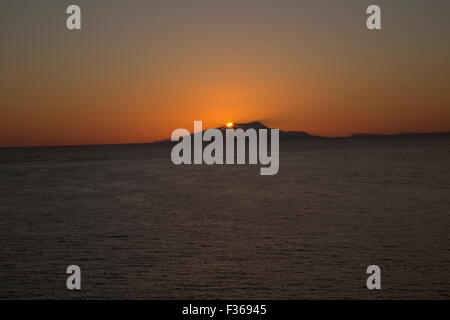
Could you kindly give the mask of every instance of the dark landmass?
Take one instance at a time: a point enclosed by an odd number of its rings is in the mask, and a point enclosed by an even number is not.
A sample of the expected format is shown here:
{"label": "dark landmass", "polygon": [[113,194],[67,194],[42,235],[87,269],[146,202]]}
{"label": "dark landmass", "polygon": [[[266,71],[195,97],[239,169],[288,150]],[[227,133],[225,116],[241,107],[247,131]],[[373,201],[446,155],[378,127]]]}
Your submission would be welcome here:
{"label": "dark landmass", "polygon": [[[444,132],[422,133],[409,133],[387,134],[358,133],[343,137],[330,137],[314,135],[303,131],[286,131],[280,130],[280,139],[285,140],[293,141],[297,140],[314,139],[365,139],[382,138],[386,139],[391,138],[425,138],[450,137],[450,131]],[[236,123],[233,125],[233,129],[241,129],[245,130],[252,129],[258,130],[261,129],[265,129],[269,130],[273,128],[271,128],[258,121],[255,121],[247,123]],[[228,129],[225,125],[217,128],[223,132]],[[159,143],[164,142],[170,142],[170,138],[166,140],[158,141]]]}
{"label": "dark landmass", "polygon": [[[421,133],[410,132],[410,133],[387,134],[365,133],[357,133],[341,137],[330,137],[314,135],[303,131],[286,131],[280,130],[280,140],[293,142],[297,141],[314,140],[334,140],[341,139],[339,140],[358,139],[375,139],[420,138],[446,138],[450,137],[450,131],[443,132]],[[46,147],[48,148],[59,147],[75,147],[98,146],[105,146],[103,147],[119,145],[146,145],[150,144],[159,145],[164,145],[172,142],[170,138],[151,142],[135,143],[100,144],[76,145],[64,145],[42,146],[29,146],[7,147],[0,147],[0,149],[32,148]],[[257,121],[246,123],[235,123],[233,127],[235,129],[241,129],[245,130],[250,129],[256,129],[254,130],[265,129],[270,130],[271,128]],[[45,160],[36,155],[31,155],[32,158],[36,157],[36,159],[28,159],[31,160]],[[226,126],[215,128],[224,131],[228,128]]]}

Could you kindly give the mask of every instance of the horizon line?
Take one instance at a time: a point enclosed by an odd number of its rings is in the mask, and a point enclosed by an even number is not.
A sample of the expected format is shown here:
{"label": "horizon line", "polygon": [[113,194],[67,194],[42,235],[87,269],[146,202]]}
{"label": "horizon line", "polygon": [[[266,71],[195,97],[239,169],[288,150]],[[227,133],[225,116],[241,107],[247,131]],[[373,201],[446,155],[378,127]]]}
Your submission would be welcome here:
{"label": "horizon line", "polygon": [[[362,137],[366,138],[385,137],[403,137],[413,135],[429,135],[450,134],[450,130],[446,131],[420,132],[401,132],[389,134],[379,133],[367,133],[359,132],[350,134],[346,136],[339,136],[333,137],[327,136],[323,136],[311,134],[305,131],[294,131],[292,130],[286,131],[279,129],[281,132],[288,133],[305,133],[313,137],[328,139],[345,139]],[[105,143],[70,144],[28,145],[4,146],[0,146],[0,149],[27,148],[59,147],[77,147],[100,146],[130,145],[152,144],[170,141],[170,138],[169,138],[145,142],[127,142]],[[262,122],[258,121],[253,121],[245,123],[234,123],[239,125],[255,123],[259,123],[265,126]],[[211,128],[203,130],[203,132],[210,129],[216,129],[223,128],[223,126],[216,128]],[[274,129],[269,127],[268,127],[270,129]]]}

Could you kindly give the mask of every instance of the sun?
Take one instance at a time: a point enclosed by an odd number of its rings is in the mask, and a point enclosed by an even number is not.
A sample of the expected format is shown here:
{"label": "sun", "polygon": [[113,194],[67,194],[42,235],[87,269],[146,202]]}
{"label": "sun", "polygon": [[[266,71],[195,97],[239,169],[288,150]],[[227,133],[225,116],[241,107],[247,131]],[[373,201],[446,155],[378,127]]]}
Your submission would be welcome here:
{"label": "sun", "polygon": [[229,128],[233,127],[234,124],[231,122],[229,122],[225,125]]}

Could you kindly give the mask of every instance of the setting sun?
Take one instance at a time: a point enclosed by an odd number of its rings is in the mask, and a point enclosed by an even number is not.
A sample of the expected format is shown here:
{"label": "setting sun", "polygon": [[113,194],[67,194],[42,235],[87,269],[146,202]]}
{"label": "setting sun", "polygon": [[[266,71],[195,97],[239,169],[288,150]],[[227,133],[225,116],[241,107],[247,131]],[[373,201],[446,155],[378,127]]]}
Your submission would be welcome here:
{"label": "setting sun", "polygon": [[230,122],[225,125],[229,128],[233,127],[233,124],[234,123]]}

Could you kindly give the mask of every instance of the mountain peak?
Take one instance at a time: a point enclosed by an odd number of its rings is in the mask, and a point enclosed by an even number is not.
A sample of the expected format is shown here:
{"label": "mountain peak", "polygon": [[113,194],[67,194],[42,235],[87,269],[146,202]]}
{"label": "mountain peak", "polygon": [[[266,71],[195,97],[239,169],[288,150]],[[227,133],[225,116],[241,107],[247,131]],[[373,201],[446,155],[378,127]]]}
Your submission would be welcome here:
{"label": "mountain peak", "polygon": [[224,126],[217,128],[221,130],[228,129],[243,129],[244,131],[248,129],[253,129],[257,130],[262,129],[268,129],[268,130],[272,129],[257,121],[252,121],[254,122],[244,123],[233,123],[232,127]]}
{"label": "mountain peak", "polygon": [[[271,128],[258,121],[251,121],[253,122],[243,123],[233,123],[230,127],[226,125],[218,128],[219,130],[224,131],[227,129],[241,129],[245,130],[252,129],[256,130],[263,129],[271,130]],[[303,131],[284,131],[280,130],[280,137],[285,138],[292,139],[296,139],[301,138],[299,139],[310,138],[319,138],[319,136],[315,136]]]}

